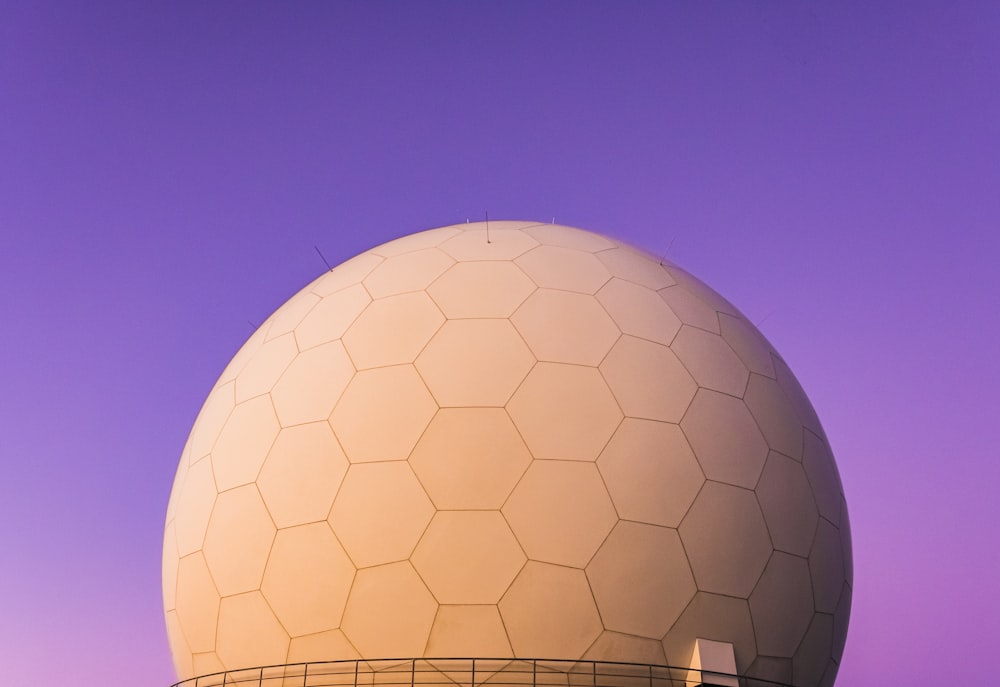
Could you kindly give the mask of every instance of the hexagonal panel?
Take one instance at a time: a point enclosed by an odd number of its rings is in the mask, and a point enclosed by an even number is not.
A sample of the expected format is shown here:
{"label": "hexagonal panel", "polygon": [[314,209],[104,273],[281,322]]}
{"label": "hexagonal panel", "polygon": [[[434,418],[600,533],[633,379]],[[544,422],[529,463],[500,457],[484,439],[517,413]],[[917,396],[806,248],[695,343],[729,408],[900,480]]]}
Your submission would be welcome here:
{"label": "hexagonal panel", "polygon": [[669,264],[668,270],[679,285],[719,313],[724,313],[736,316],[742,316],[732,304],[713,289],[697,278],[675,264]]}
{"label": "hexagonal panel", "polygon": [[271,325],[265,340],[269,341],[292,331],[320,301],[322,297],[310,292],[308,288],[299,292],[281,306],[273,315],[271,319]]}
{"label": "hexagonal panel", "polygon": [[390,257],[373,270],[362,282],[374,299],[424,289],[449,268],[454,262],[449,256],[434,247]]}
{"label": "hexagonal panel", "polygon": [[699,590],[745,598],[749,595],[765,567],[772,550],[771,544],[765,524],[753,492],[725,484],[706,482],[679,529]]}
{"label": "hexagonal panel", "polygon": [[681,425],[707,478],[752,489],[757,483],[768,454],[768,447],[752,416],[743,401],[728,395],[700,388],[683,419]]}
{"label": "hexagonal panel", "polygon": [[[642,664],[663,665],[667,664],[662,645],[658,640],[647,639],[605,630],[585,653],[582,658],[589,660],[602,661],[627,662]],[[632,681],[624,680],[623,685]]]}
{"label": "hexagonal panel", "polygon": [[462,233],[442,243],[439,248],[457,260],[472,261],[498,260],[503,261],[512,260],[539,245],[537,240],[519,229],[523,227],[531,226],[531,223],[491,222],[488,235],[484,223],[473,223]]}
{"label": "hexagonal panel", "polygon": [[616,278],[611,280],[599,290],[596,297],[623,333],[666,345],[670,345],[681,326],[681,322],[664,300],[654,291],[630,282]]}
{"label": "hexagonal panel", "polygon": [[175,610],[169,610],[165,612],[166,632],[172,652],[173,663],[177,676],[182,679],[195,675],[193,668],[191,651],[188,647]]}
{"label": "hexagonal panel", "polygon": [[532,281],[513,263],[505,261],[475,261],[455,264],[428,288],[427,292],[448,318],[508,318],[536,287]]}
{"label": "hexagonal panel", "polygon": [[500,658],[513,656],[499,612],[495,605],[444,605],[439,608],[432,627],[424,655],[429,656],[475,656]]}
{"label": "hexagonal panel", "polygon": [[356,368],[361,369],[412,362],[445,320],[443,315],[426,293],[421,291],[393,296],[377,300],[370,304],[351,326],[343,337],[343,342]]}
{"label": "hexagonal panel", "polygon": [[817,524],[818,514],[811,490],[801,465],[792,459],[771,451],[755,491],[772,540],[776,549],[801,556],[808,555]]}
{"label": "hexagonal panel", "polygon": [[508,320],[499,319],[448,320],[416,360],[416,366],[434,397],[441,406],[503,406],[534,363],[534,358]]}
{"label": "hexagonal panel", "polygon": [[349,641],[341,630],[337,629],[292,638],[289,646],[287,662],[294,663],[329,661],[334,657],[338,659],[345,660],[360,658],[360,654]]}
{"label": "hexagonal panel", "polygon": [[816,611],[831,614],[835,612],[845,581],[845,572],[840,531],[825,519],[820,519],[812,549],[809,554],[809,564]]}
{"label": "hexagonal panel", "polygon": [[506,412],[500,408],[445,408],[438,411],[411,454],[410,465],[438,509],[499,509],[532,459]]}
{"label": "hexagonal panel", "polygon": [[702,300],[680,285],[658,290],[659,295],[668,305],[682,323],[716,333],[720,333],[718,314],[712,306]]}
{"label": "hexagonal panel", "polygon": [[620,518],[670,527],[677,527],[704,482],[704,476],[683,434],[676,425],[626,417],[597,461],[598,465]]}
{"label": "hexagonal panel", "polygon": [[595,294],[611,277],[611,273],[593,254],[570,248],[542,245],[518,257],[515,262],[539,287],[574,291],[587,294]]}
{"label": "hexagonal panel", "polygon": [[219,494],[208,528],[204,548],[204,554],[213,578],[222,596],[227,596],[259,588],[264,569],[275,533],[275,528],[268,514],[255,485],[247,485]]}
{"label": "hexagonal panel", "polygon": [[616,526],[588,566],[586,571],[605,629],[659,640],[673,624],[695,594],[696,588],[677,530],[623,521]]}
{"label": "hexagonal panel", "polygon": [[283,626],[290,635],[294,636],[326,631],[338,627],[356,570],[325,521],[281,530],[277,533],[261,585],[261,591]]}
{"label": "hexagonal panel", "polygon": [[695,379],[699,386],[738,397],[743,397],[750,374],[742,362],[721,336],[701,329],[685,325],[680,330],[670,347]]}
{"label": "hexagonal panel", "polygon": [[524,550],[530,559],[583,568],[587,564],[616,522],[617,516],[596,467],[591,464],[567,461],[534,461],[503,507],[503,513]]}
{"label": "hexagonal panel", "polygon": [[405,460],[437,409],[435,402],[412,366],[403,365],[369,370],[357,373],[345,391],[330,418],[330,422],[349,460],[353,462]]}
{"label": "hexagonal panel", "polygon": [[793,656],[813,617],[814,612],[808,565],[805,559],[776,551],[771,558],[764,573],[749,599],[759,653],[784,658]]}
{"label": "hexagonal panel", "polygon": [[260,592],[254,591],[223,599],[220,607],[217,655],[229,670],[260,665],[272,665],[285,663],[290,638],[271,611]]}
{"label": "hexagonal panel", "polygon": [[596,254],[598,258],[609,270],[614,276],[643,286],[653,290],[665,288],[674,285],[675,281],[669,273],[659,262],[639,253],[631,248],[620,247],[602,251]]}
{"label": "hexagonal panel", "polygon": [[778,383],[794,409],[802,425],[818,436],[825,437],[822,427],[812,405],[801,386],[785,362],[777,354],[773,354],[772,359]]}
{"label": "hexagonal panel", "polygon": [[388,257],[400,255],[434,247],[462,233],[465,229],[454,225],[426,230],[402,236],[377,246],[371,252]]}
{"label": "hexagonal panel", "polygon": [[848,626],[852,602],[852,591],[850,586],[845,584],[840,596],[837,608],[834,615],[834,622],[832,646],[832,658],[839,662],[843,654],[846,642]]}
{"label": "hexagonal panel", "polygon": [[[783,684],[792,684],[792,662],[790,658],[781,658],[765,656],[758,656],[747,671],[747,675],[755,677],[762,681],[777,682]],[[748,681],[749,684],[755,686],[753,682]],[[771,687],[765,682],[765,687]]]}
{"label": "hexagonal panel", "polygon": [[[192,662],[193,673],[197,676],[207,675],[225,671],[225,667],[215,652],[207,652],[203,653],[196,653],[191,656]],[[212,680],[203,680],[199,684],[209,685]]]}
{"label": "hexagonal panel", "polygon": [[178,580],[176,602],[177,619],[191,652],[211,651],[215,649],[218,610],[220,602],[220,597],[202,553],[195,553],[179,559],[177,576]]}
{"label": "hexagonal panel", "polygon": [[437,607],[435,600],[407,561],[358,571],[344,614],[342,629],[353,645],[366,657],[419,656],[423,654]]}
{"label": "hexagonal panel", "polygon": [[294,331],[296,341],[303,352],[318,345],[339,339],[372,301],[371,297],[361,284],[355,284],[325,298],[315,306]]}
{"label": "hexagonal panel", "polygon": [[677,666],[690,665],[695,638],[706,638],[733,644],[738,672],[745,671],[757,653],[749,607],[746,600],[699,591],[663,639],[663,645],[668,664]]}
{"label": "hexagonal panel", "polygon": [[165,525],[162,554],[162,586],[164,609],[171,610],[175,608],[177,573],[179,558],[176,546],[175,526],[172,522]]}
{"label": "hexagonal panel", "polygon": [[531,295],[510,319],[539,360],[597,366],[620,335],[617,327],[597,300],[591,296],[570,292],[547,289],[540,289]]}
{"label": "hexagonal panel", "polygon": [[312,292],[324,298],[328,297],[335,293],[358,284],[385,259],[371,252],[367,252],[358,255],[338,265],[332,270],[323,274],[315,280],[309,287]]}
{"label": "hexagonal panel", "polygon": [[553,224],[538,224],[526,228],[523,230],[544,245],[565,247],[588,252],[596,252],[614,248],[618,245],[611,239],[596,233],[562,225]]}
{"label": "hexagonal panel", "polygon": [[235,383],[231,382],[216,387],[211,391],[200,411],[198,417],[189,437],[189,446],[191,463],[197,462],[211,451],[219,435],[235,405]]}
{"label": "hexagonal panel", "polygon": [[784,393],[775,380],[754,373],[750,378],[744,398],[746,404],[761,430],[767,443],[772,449],[798,460],[802,459],[803,434],[802,427],[797,415]]}
{"label": "hexagonal panel", "polygon": [[180,557],[201,549],[211,513],[217,494],[217,490],[210,460],[203,460],[190,467],[179,494],[175,520],[177,548]]}
{"label": "hexagonal panel", "polygon": [[529,561],[498,605],[515,655],[520,656],[553,656],[565,658],[576,658],[582,655],[603,630],[584,571]]}
{"label": "hexagonal panel", "polygon": [[341,342],[335,341],[314,347],[298,355],[276,384],[271,395],[276,414],[282,426],[287,427],[304,423],[326,420],[354,374],[355,370]]}
{"label": "hexagonal panel", "polygon": [[587,367],[549,363],[537,363],[508,404],[508,411],[534,457],[540,459],[557,459],[591,461],[596,459],[622,419],[621,410],[597,369]]}
{"label": "hexagonal panel", "polygon": [[814,617],[793,658],[793,679],[795,684],[810,685],[818,685],[826,669],[831,656],[833,628],[833,616],[817,613]]}
{"label": "hexagonal panel", "polygon": [[622,336],[601,364],[600,369],[626,416],[673,422],[679,422],[697,390],[696,384],[672,351],[663,345],[628,336]]}
{"label": "hexagonal panel", "polygon": [[358,568],[407,559],[434,513],[434,508],[407,464],[403,462],[384,462],[352,465],[348,471],[329,517],[330,525]]}
{"label": "hexagonal panel", "polygon": [[270,391],[280,376],[298,353],[294,335],[289,333],[266,343],[255,353],[235,379],[235,399],[238,404]]}
{"label": "hexagonal panel", "polygon": [[219,491],[223,491],[252,482],[256,479],[265,458],[279,430],[279,424],[269,396],[263,395],[237,405],[219,436],[211,455],[212,466]]}
{"label": "hexagonal panel", "polygon": [[346,472],[348,463],[328,424],[324,422],[301,425],[282,430],[269,453],[256,484],[274,521],[279,528],[327,519],[334,497]]}
{"label": "hexagonal panel", "polygon": [[804,433],[804,445],[803,466],[813,492],[820,514],[835,525],[840,526],[842,506],[842,493],[839,476],[830,449],[824,440],[808,431]]}
{"label": "hexagonal panel", "polygon": [[721,313],[719,317],[721,335],[750,371],[765,376],[775,378],[775,373],[771,357],[771,347],[763,336],[751,323],[744,318]]}
{"label": "hexagonal panel", "polygon": [[506,590],[526,560],[525,556],[502,516],[496,511],[443,511],[435,515],[412,555],[411,562],[440,604],[495,604]]}

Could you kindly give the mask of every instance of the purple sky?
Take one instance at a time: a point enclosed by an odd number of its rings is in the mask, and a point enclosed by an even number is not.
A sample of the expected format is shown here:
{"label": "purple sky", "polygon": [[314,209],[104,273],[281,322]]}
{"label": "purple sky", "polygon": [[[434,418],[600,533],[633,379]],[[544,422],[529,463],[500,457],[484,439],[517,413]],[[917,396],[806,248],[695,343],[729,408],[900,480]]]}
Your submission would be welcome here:
{"label": "purple sky", "polygon": [[165,507],[180,450],[207,391],[256,324],[325,268],[312,247],[317,244],[332,264],[402,233],[483,217],[550,220],[600,231],[669,255],[740,306],[782,352],[815,404],[835,450],[850,505],[855,555],[854,611],[839,686],[972,684],[991,668],[1000,636],[1000,567],[997,424],[1000,419],[1000,3],[429,3],[41,3],[0,1],[0,663],[3,682],[164,687],[173,681],[160,597],[160,550]]}

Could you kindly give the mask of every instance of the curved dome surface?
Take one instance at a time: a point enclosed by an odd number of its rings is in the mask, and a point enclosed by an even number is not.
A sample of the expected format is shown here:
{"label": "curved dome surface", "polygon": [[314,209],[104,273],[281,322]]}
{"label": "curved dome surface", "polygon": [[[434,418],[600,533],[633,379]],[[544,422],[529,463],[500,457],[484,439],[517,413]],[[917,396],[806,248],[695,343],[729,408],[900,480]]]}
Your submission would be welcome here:
{"label": "curved dome surface", "polygon": [[367,251],[319,277],[276,311],[241,348],[208,395],[181,457],[167,513],[163,562],[164,604],[173,659],[180,677],[286,662],[360,658],[464,656],[587,659],[687,665],[696,637],[733,644],[738,672],[803,685],[833,684],[846,636],[852,585],[849,524],[841,485],[825,434],[808,400],[783,360],[744,315],[711,289],[678,267],[608,237],[563,226],[522,222],[490,222],[440,228],[404,237]]}

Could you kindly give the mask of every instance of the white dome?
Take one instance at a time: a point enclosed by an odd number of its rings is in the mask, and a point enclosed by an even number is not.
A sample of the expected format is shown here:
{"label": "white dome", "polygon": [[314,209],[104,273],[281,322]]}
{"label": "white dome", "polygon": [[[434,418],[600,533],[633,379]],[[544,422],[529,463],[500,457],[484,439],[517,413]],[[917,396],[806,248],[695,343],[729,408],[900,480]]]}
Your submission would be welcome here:
{"label": "white dome", "polygon": [[460,656],[578,658],[686,665],[696,637],[733,643],[738,671],[806,686],[832,682],[843,649],[851,598],[850,533],[842,490],[826,437],[806,397],[784,362],[751,323],[715,292],[677,267],[607,237],[567,227],[523,222],[490,222],[441,228],[410,235],[363,253],[318,278],[275,312],[239,351],[209,394],[182,455],[167,513],[163,563],[164,603],[173,658],[180,678],[260,665],[331,659]]}

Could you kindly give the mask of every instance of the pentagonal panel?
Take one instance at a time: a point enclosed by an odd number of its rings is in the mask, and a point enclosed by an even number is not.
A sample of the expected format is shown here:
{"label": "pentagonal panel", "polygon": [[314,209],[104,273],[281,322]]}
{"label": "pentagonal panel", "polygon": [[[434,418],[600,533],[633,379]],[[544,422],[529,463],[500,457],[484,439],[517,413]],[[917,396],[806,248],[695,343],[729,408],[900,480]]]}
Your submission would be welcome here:
{"label": "pentagonal panel", "polygon": [[404,365],[362,371],[356,374],[331,415],[330,422],[349,460],[353,462],[405,460],[437,409],[436,404],[412,366]]}
{"label": "pentagonal panel", "polygon": [[662,299],[666,302],[677,317],[685,324],[716,333],[720,332],[718,313],[709,304],[702,300],[680,285],[676,285],[658,291]]}
{"label": "pentagonal panel", "polygon": [[706,482],[679,529],[699,590],[745,598],[749,595],[765,566],[772,549],[764,521],[753,492],[724,484]]}
{"label": "pentagonal panel", "polygon": [[356,367],[361,369],[412,362],[444,321],[444,317],[424,291],[402,294],[377,300],[370,304],[351,326],[343,338],[343,343]]}
{"label": "pentagonal panel", "polygon": [[371,297],[361,284],[355,284],[325,298],[317,304],[296,328],[294,334],[300,349],[304,351],[321,344],[333,341],[341,337],[371,301]]}
{"label": "pentagonal panel", "polygon": [[554,224],[537,224],[524,229],[525,233],[529,234],[544,245],[565,247],[588,252],[596,252],[618,247],[614,241],[600,234],[562,225],[558,225]]}
{"label": "pentagonal panel", "polygon": [[[667,665],[661,642],[657,640],[649,639],[608,631],[604,631],[585,653],[582,658],[589,660],[602,661],[627,662],[656,665]],[[628,684],[629,680],[625,680],[622,684]]]}
{"label": "pentagonal panel", "polygon": [[668,664],[678,666],[690,665],[695,638],[709,638],[715,641],[727,642],[733,644],[738,673],[745,671],[757,653],[749,607],[745,600],[703,592],[698,592],[677,621],[663,639],[663,645]]}
{"label": "pentagonal panel", "polygon": [[298,353],[294,336],[290,333],[265,343],[249,361],[236,378],[235,385],[235,401],[239,403],[260,395],[269,392],[284,371]]}
{"label": "pentagonal panel", "polygon": [[775,551],[749,600],[759,652],[766,655],[785,657],[793,656],[813,617],[814,608],[808,566],[805,559]]}
{"label": "pentagonal panel", "polygon": [[768,447],[755,422],[742,400],[733,397],[701,388],[697,393],[681,424],[684,431],[707,478],[752,489],[757,483],[768,454]]}
{"label": "pentagonal panel", "polygon": [[601,251],[595,255],[609,270],[614,276],[643,286],[653,290],[665,288],[673,285],[675,281],[659,262],[639,253],[634,249],[622,247]]}
{"label": "pentagonal panel", "polygon": [[444,253],[434,248],[411,252],[388,258],[371,272],[362,283],[373,297],[377,298],[414,291],[423,290],[452,265],[454,261]]}
{"label": "pentagonal panel", "polygon": [[821,518],[809,557],[809,564],[816,611],[831,614],[835,612],[845,580],[845,570],[839,530],[826,520]]}
{"label": "pentagonal panel", "polygon": [[726,314],[720,314],[719,319],[721,335],[751,372],[773,378],[775,374],[771,356],[771,348],[764,338],[746,319]]}
{"label": "pentagonal panel", "polygon": [[655,292],[642,286],[616,278],[611,280],[601,288],[596,297],[612,318],[623,333],[666,345],[671,343],[681,326],[681,322],[664,300]]}
{"label": "pentagonal panel", "polygon": [[833,616],[818,613],[812,617],[812,621],[793,658],[793,680],[795,684],[808,685],[819,685],[831,656],[833,627]]}
{"label": "pentagonal panel", "polygon": [[221,596],[227,596],[259,588],[261,579],[275,533],[275,528],[268,514],[255,485],[247,485],[220,494],[215,505],[206,535],[204,554]]}
{"label": "pentagonal panel", "polygon": [[371,252],[388,257],[400,255],[435,247],[464,231],[465,227],[453,226],[447,226],[423,231],[406,235],[382,244],[371,250]]}
{"label": "pentagonal panel", "polygon": [[210,460],[203,460],[190,467],[178,496],[175,521],[177,546],[178,554],[182,556],[202,548],[205,534],[217,494],[217,490]]}
{"label": "pentagonal panel", "polygon": [[455,264],[428,288],[427,292],[448,318],[508,318],[536,287],[532,281],[513,263],[504,261],[484,262],[478,261]]}
{"label": "pentagonal panel", "polygon": [[566,461],[534,461],[502,509],[521,546],[531,559],[582,568],[586,565],[614,525],[617,516],[595,465]]}
{"label": "pentagonal panel", "polygon": [[676,425],[626,417],[601,455],[597,463],[619,515],[623,519],[671,527],[677,527],[704,482],[704,476],[683,434]]}
{"label": "pentagonal panel", "polygon": [[285,629],[293,636],[325,631],[338,627],[354,576],[355,568],[325,521],[281,530],[276,536],[261,586],[261,591]]}
{"label": "pentagonal panel", "polygon": [[350,466],[330,515],[330,524],[357,567],[365,567],[408,558],[434,512],[433,507],[406,462],[388,462]]}
{"label": "pentagonal panel", "polygon": [[499,511],[443,511],[436,514],[422,537],[411,558],[412,563],[439,603],[446,604],[495,604],[500,598],[525,562],[525,556]]}
{"label": "pentagonal panel", "polygon": [[749,376],[748,370],[721,336],[695,327],[683,326],[672,343],[671,348],[694,378],[699,386],[738,397],[742,396],[746,388]]}
{"label": "pentagonal panel", "polygon": [[747,406],[754,417],[766,440],[771,448],[793,458],[801,460],[802,456],[803,436],[802,427],[797,415],[784,393],[775,380],[754,374],[750,378],[744,399]]}
{"label": "pentagonal panel", "polygon": [[193,652],[213,651],[215,647],[218,613],[220,597],[202,553],[194,553],[180,559],[178,566],[176,604],[177,618],[189,649]]}
{"label": "pentagonal panel", "polygon": [[348,463],[334,437],[329,425],[325,422],[301,425],[282,430],[266,459],[257,483],[266,505],[278,528],[327,519],[334,497],[346,472]]}
{"label": "pentagonal panel", "polygon": [[224,491],[234,487],[251,483],[256,479],[265,458],[279,430],[279,424],[269,396],[263,395],[242,403],[236,407],[220,434],[211,455],[212,465],[218,489]]}
{"label": "pentagonal panel", "polygon": [[676,530],[638,523],[622,521],[617,525],[588,566],[586,572],[605,628],[634,635],[659,639],[670,628],[696,592],[695,584]]}
{"label": "pentagonal panel", "polygon": [[597,300],[591,296],[570,292],[547,289],[540,289],[531,295],[513,316],[511,320],[538,359],[553,362],[562,362],[597,366],[620,335],[620,331]]}
{"label": "pentagonal panel", "polygon": [[424,655],[431,656],[473,656],[502,658],[513,656],[498,609],[495,605],[444,605],[439,608],[432,627]]}
{"label": "pentagonal panel", "polygon": [[268,606],[260,592],[254,591],[223,599],[220,607],[217,655],[229,670],[253,666],[283,664],[286,659],[289,641],[289,637]]}
{"label": "pentagonal panel", "polygon": [[438,509],[499,509],[531,460],[531,456],[506,412],[501,408],[443,408],[437,413],[413,450],[409,462],[417,476]]}
{"label": "pentagonal panel", "polygon": [[307,288],[300,291],[279,308],[272,317],[266,340],[271,340],[293,331],[306,316],[320,301],[321,297],[313,293]]}
{"label": "pentagonal panel", "polygon": [[835,525],[839,526],[842,508],[842,496],[839,476],[831,453],[829,448],[824,440],[810,432],[805,432],[804,439],[803,467],[815,497],[820,514]]}
{"label": "pentagonal panel", "polygon": [[421,656],[424,650],[438,604],[407,561],[358,571],[344,614],[342,629],[353,645],[366,657]]}
{"label": "pentagonal panel", "polygon": [[567,658],[576,658],[582,655],[602,631],[602,625],[583,571],[533,561],[529,561],[498,605],[515,655],[520,656],[549,656]]}
{"label": "pentagonal panel", "polygon": [[[298,663],[328,661],[333,657],[342,660],[360,658],[360,654],[349,641],[341,630],[337,629],[292,638],[289,646],[287,663]],[[335,664],[328,667],[333,671],[338,670]],[[315,672],[322,672],[321,668]]]}
{"label": "pentagonal panel", "polygon": [[335,341],[314,347],[298,355],[276,384],[271,396],[279,422],[285,427],[310,422],[326,420],[354,374],[354,368],[341,343]]}
{"label": "pentagonal panel", "polygon": [[622,419],[621,411],[599,372],[593,368],[547,363],[539,363],[534,367],[508,405],[510,414],[533,456],[539,459],[558,459],[592,461],[596,459]]}
{"label": "pentagonal panel", "polygon": [[356,285],[368,275],[379,264],[385,259],[371,252],[367,252],[356,256],[340,264],[330,271],[325,273],[316,279],[309,287],[312,292],[325,298],[335,293]]}
{"label": "pentagonal panel", "polygon": [[490,222],[489,232],[485,227],[485,223],[475,223],[460,234],[449,239],[440,245],[440,249],[457,260],[466,261],[510,261],[540,244],[533,237],[519,230],[520,227],[531,226],[527,223]]}
{"label": "pentagonal panel", "polygon": [[189,447],[191,462],[196,462],[208,454],[212,449],[218,436],[235,405],[235,384],[231,382],[214,388],[209,395],[201,409],[189,439]]}
{"label": "pentagonal panel", "polygon": [[818,514],[813,496],[801,464],[780,454],[771,451],[755,491],[773,543],[776,549],[801,556],[807,556],[812,543],[818,518]]}
{"label": "pentagonal panel", "polygon": [[602,363],[600,369],[626,416],[673,422],[679,422],[697,390],[696,384],[672,351],[663,345],[628,336],[622,336]]}
{"label": "pentagonal panel", "polygon": [[515,259],[516,264],[540,287],[573,291],[588,294],[594,294],[611,278],[611,274],[603,264],[592,254],[569,248],[542,245]]}
{"label": "pentagonal panel", "polygon": [[449,320],[434,337],[416,361],[416,367],[440,406],[501,406],[505,404],[533,364],[534,358],[508,320],[500,319]]}

